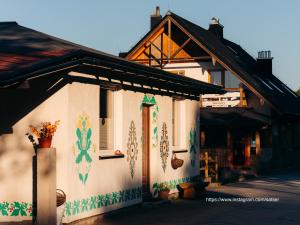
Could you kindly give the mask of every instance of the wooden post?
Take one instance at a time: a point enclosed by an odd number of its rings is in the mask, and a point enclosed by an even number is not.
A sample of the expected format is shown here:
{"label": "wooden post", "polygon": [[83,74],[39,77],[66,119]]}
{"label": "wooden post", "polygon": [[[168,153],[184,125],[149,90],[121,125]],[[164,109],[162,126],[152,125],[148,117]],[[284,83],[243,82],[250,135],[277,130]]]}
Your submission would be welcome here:
{"label": "wooden post", "polygon": [[251,164],[250,154],[251,142],[251,136],[249,133],[245,138],[245,151],[244,149],[245,155],[245,165],[248,166]]}
{"label": "wooden post", "polygon": [[56,148],[38,148],[37,151],[37,219],[37,225],[51,225],[56,224]]}
{"label": "wooden post", "polygon": [[206,152],[204,153],[205,167],[205,178],[208,178],[208,152]]}
{"label": "wooden post", "polygon": [[255,136],[256,142],[256,156],[259,155],[260,155],[261,148],[260,145],[260,135],[259,131],[256,131],[255,135],[256,137]]}

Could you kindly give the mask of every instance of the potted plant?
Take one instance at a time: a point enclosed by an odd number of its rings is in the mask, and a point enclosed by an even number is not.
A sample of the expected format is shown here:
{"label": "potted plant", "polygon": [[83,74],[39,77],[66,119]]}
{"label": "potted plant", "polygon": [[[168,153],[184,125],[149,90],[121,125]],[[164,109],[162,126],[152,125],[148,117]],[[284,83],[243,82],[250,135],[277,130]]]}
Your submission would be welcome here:
{"label": "potted plant", "polygon": [[168,200],[168,198],[170,190],[169,185],[165,183],[161,183],[159,186],[158,197],[161,199]]}
{"label": "potted plant", "polygon": [[43,148],[50,148],[51,146],[52,138],[54,134],[56,131],[58,124],[59,126],[60,121],[59,120],[52,124],[49,122],[42,122],[41,124],[41,128],[37,128],[31,125],[29,125],[29,127],[31,131],[38,139],[38,147]]}

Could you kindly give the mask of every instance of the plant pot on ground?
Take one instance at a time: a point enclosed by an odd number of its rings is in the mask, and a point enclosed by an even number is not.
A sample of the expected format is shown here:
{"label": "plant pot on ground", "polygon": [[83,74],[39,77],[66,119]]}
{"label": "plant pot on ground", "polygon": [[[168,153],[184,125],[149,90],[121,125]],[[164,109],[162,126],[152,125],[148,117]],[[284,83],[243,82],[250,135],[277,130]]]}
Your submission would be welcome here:
{"label": "plant pot on ground", "polygon": [[169,186],[165,183],[161,183],[159,186],[158,191],[158,198],[164,200],[168,200],[168,198],[170,190]]}

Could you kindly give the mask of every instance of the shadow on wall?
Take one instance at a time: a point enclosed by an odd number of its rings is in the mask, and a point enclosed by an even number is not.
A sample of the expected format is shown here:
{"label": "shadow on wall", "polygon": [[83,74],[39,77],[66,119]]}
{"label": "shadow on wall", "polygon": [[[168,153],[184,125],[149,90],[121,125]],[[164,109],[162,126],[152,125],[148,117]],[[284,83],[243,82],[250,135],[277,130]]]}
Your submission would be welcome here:
{"label": "shadow on wall", "polygon": [[5,134],[11,133],[13,132],[12,128],[15,123],[25,116],[40,104],[68,83],[64,80],[60,81],[61,77],[60,75],[53,75],[55,76],[43,77],[39,78],[35,80],[30,81],[29,88],[22,88],[16,87],[4,89],[1,89],[2,102],[0,110],[0,114],[1,118],[5,118],[5,120],[2,120],[0,126],[0,135]]}

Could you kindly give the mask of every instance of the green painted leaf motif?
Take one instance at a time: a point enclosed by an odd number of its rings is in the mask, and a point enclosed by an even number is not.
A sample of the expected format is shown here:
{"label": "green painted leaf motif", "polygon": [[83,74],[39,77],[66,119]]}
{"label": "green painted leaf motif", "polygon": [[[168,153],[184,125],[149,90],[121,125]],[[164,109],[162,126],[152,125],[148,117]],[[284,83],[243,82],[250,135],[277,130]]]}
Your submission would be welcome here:
{"label": "green painted leaf motif", "polygon": [[106,194],[105,197],[105,206],[107,206],[111,204],[111,194]]}
{"label": "green painted leaf motif", "polygon": [[71,214],[71,202],[66,202],[65,214],[66,216],[70,216]]}
{"label": "green painted leaf motif", "polygon": [[143,103],[149,103],[149,100],[147,95],[144,95],[142,102]]}
{"label": "green painted leaf motif", "polygon": [[156,133],[157,135],[157,132],[158,128],[156,126],[153,131],[155,135]]}
{"label": "green painted leaf motif", "polygon": [[82,183],[83,181],[83,176],[80,172],[79,174],[79,178]]}
{"label": "green painted leaf motif", "polygon": [[21,209],[20,210],[21,216],[27,216],[27,214],[25,210]]}
{"label": "green painted leaf motif", "polygon": [[4,203],[0,203],[0,211],[3,216],[8,216],[8,212],[7,212],[9,204],[6,202],[2,202]]}
{"label": "green painted leaf motif", "polygon": [[20,209],[14,209],[11,215],[12,216],[18,216],[20,211]]}
{"label": "green painted leaf motif", "polygon": [[85,174],[84,179],[84,184],[85,184],[88,178],[88,174]]}
{"label": "green painted leaf motif", "polygon": [[3,209],[2,208],[1,212],[3,216],[8,216],[7,210]]}
{"label": "green painted leaf motif", "polygon": [[119,191],[119,194],[120,198],[119,203],[125,201],[125,191],[123,190],[124,191]]}
{"label": "green painted leaf motif", "polygon": [[92,142],[90,141],[92,140],[88,140],[87,143],[86,150],[88,151],[90,148]]}
{"label": "green painted leaf motif", "polygon": [[81,140],[81,132],[79,128],[77,128],[76,131],[76,133],[78,140]]}
{"label": "green painted leaf motif", "polygon": [[88,199],[82,199],[81,204],[81,212],[88,211]]}
{"label": "green painted leaf motif", "polygon": [[91,127],[90,129],[89,127],[87,134],[87,140],[90,140],[92,133]]}
{"label": "green painted leaf motif", "polygon": [[79,208],[80,204],[80,201],[79,200],[75,200],[73,204],[73,215],[75,215],[79,213],[80,212]]}
{"label": "green painted leaf motif", "polygon": [[[24,215],[24,209],[23,209],[21,204],[18,202],[14,202],[12,205],[14,209],[11,215],[12,216],[18,216],[19,214],[23,215],[22,214]],[[25,214],[26,216],[26,211]]]}
{"label": "green painted leaf motif", "polygon": [[118,202],[118,193],[117,192],[113,192],[112,195],[112,204],[114,204]]}
{"label": "green painted leaf motif", "polygon": [[152,115],[154,119],[155,118],[156,118],[157,113],[155,112],[157,111],[153,111]]}
{"label": "green painted leaf motif", "polygon": [[154,96],[153,95],[149,102],[151,104],[156,104],[156,100]]}
{"label": "green painted leaf motif", "polygon": [[92,163],[92,158],[90,156],[87,151],[84,151],[84,154],[86,161],[90,163],[91,161]]}
{"label": "green painted leaf motif", "polygon": [[82,150],[81,151],[77,157],[76,158],[75,163],[77,164],[81,163],[82,159],[82,158],[84,154],[81,154],[83,153],[81,152],[85,150]]}
{"label": "green painted leaf motif", "polygon": [[105,196],[103,195],[98,195],[98,203],[97,207],[99,208],[105,206]]}

